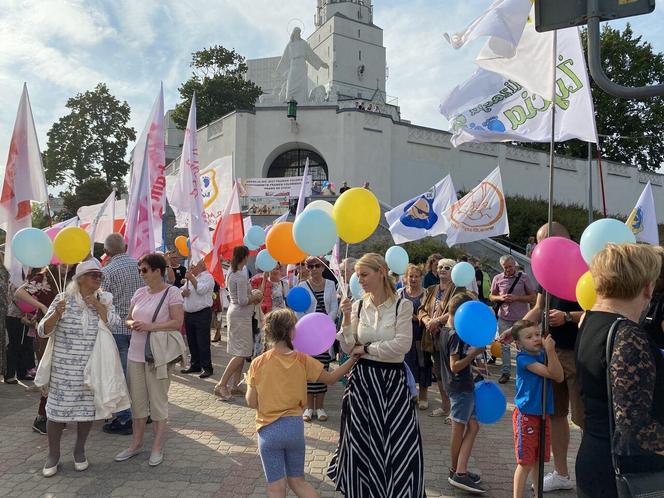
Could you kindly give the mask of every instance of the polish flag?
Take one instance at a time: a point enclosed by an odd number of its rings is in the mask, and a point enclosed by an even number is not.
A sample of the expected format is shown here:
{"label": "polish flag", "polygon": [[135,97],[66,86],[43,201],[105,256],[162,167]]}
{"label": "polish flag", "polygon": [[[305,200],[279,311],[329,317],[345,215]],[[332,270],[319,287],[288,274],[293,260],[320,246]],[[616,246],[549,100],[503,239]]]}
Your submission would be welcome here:
{"label": "polish flag", "polygon": [[244,245],[244,225],[240,207],[237,185],[235,183],[230,197],[216,226],[212,236],[212,243],[213,249],[205,258],[206,266],[218,284],[223,287],[225,282],[221,260],[230,260],[232,257],[233,249],[237,246]]}
{"label": "polish flag", "polygon": [[32,220],[31,201],[42,202],[48,202],[48,197],[45,178],[35,125],[31,109],[27,88],[24,83],[23,90],[11,139],[0,201],[0,227],[6,231],[6,239],[4,263],[10,274],[11,282],[17,286],[22,283],[22,266],[18,260],[12,257],[11,243],[15,233],[22,229],[32,227]]}

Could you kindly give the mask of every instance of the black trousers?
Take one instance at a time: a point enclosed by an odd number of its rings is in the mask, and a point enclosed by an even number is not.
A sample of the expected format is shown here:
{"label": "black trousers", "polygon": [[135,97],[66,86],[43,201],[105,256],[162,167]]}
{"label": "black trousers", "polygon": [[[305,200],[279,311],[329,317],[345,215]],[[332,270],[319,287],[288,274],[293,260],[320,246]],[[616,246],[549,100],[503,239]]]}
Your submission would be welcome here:
{"label": "black trousers", "polygon": [[212,315],[212,309],[209,307],[193,313],[184,312],[184,320],[187,338],[191,356],[191,368],[195,370],[200,369],[213,371],[211,359],[210,340],[210,331]]}
{"label": "black trousers", "polygon": [[5,374],[5,378],[18,377],[24,377],[27,370],[35,367],[33,338],[27,335],[28,327],[22,324],[20,318],[7,316],[6,319],[6,327],[8,339],[7,350],[7,364]]}

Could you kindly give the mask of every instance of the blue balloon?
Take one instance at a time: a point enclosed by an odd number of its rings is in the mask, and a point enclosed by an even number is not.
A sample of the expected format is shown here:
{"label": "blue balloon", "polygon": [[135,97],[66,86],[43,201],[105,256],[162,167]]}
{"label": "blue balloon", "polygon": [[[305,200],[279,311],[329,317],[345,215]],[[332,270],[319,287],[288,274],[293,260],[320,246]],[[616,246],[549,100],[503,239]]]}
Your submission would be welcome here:
{"label": "blue balloon", "polygon": [[622,222],[616,219],[605,218],[596,221],[589,225],[584,231],[581,237],[580,242],[581,253],[587,264],[590,264],[594,255],[601,251],[608,243],[613,243],[617,244],[624,243],[635,243],[636,239],[634,234],[629,226]]}
{"label": "blue balloon", "polygon": [[479,422],[483,424],[492,424],[498,422],[505,413],[507,405],[505,396],[498,385],[492,381],[487,381],[483,380],[475,384],[475,388],[474,392],[476,417]]}
{"label": "blue balloon", "polygon": [[34,268],[41,268],[46,266],[50,263],[53,253],[53,245],[51,240],[45,232],[36,228],[26,228],[17,232],[14,236],[11,242],[12,254],[16,259],[24,265]]}
{"label": "blue balloon", "polygon": [[295,287],[288,292],[286,300],[287,300],[287,305],[293,310],[297,312],[304,312],[308,310],[311,304],[311,297],[308,291],[301,287]]}
{"label": "blue balloon", "polygon": [[497,322],[496,317],[492,309],[482,302],[476,301],[469,301],[462,304],[456,311],[454,318],[454,327],[460,337],[465,343],[475,347],[482,348],[492,342],[495,336],[497,328]]}
{"label": "blue balloon", "polygon": [[266,249],[262,249],[258,254],[256,258],[256,266],[261,270],[265,272],[272,271],[277,266],[277,262],[269,253]]}
{"label": "blue balloon", "polygon": [[409,263],[409,258],[408,254],[404,248],[396,245],[391,247],[386,251],[385,258],[387,264],[390,270],[391,271],[399,275],[402,275],[406,273],[406,270]]}
{"label": "blue balloon", "polygon": [[293,225],[293,237],[298,247],[303,251],[310,255],[319,256],[329,253],[333,248],[337,240],[337,232],[336,223],[329,214],[321,209],[310,209],[302,212],[296,219]]}
{"label": "blue balloon", "polygon": [[354,299],[360,299],[364,296],[364,291],[361,286],[359,280],[357,273],[353,273],[349,281],[349,287],[351,295]]}
{"label": "blue balloon", "polygon": [[468,287],[475,278],[475,269],[470,263],[466,262],[461,262],[454,265],[451,274],[451,278],[455,286],[460,287]]}
{"label": "blue balloon", "polygon": [[248,234],[245,234],[243,241],[244,245],[250,250],[256,250],[260,247],[252,243],[252,241],[248,239]]}
{"label": "blue balloon", "polygon": [[245,235],[246,240],[254,246],[258,247],[262,246],[265,242],[265,233],[263,228],[257,225],[252,225],[249,229]]}

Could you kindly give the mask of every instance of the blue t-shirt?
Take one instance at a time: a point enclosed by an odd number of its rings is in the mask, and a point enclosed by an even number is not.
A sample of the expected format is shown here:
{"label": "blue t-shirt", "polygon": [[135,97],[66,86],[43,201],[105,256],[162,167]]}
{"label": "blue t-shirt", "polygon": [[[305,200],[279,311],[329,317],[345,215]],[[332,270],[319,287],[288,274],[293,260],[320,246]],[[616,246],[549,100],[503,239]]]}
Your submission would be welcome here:
{"label": "blue t-shirt", "polygon": [[[537,362],[544,363],[546,357],[543,350],[537,355],[533,355],[526,352],[519,351],[516,360],[516,389],[514,402],[517,407],[522,413],[532,415],[542,415],[542,382],[544,378],[528,370],[527,366]],[[552,414],[554,410],[553,401],[552,381],[547,378],[547,414]]]}

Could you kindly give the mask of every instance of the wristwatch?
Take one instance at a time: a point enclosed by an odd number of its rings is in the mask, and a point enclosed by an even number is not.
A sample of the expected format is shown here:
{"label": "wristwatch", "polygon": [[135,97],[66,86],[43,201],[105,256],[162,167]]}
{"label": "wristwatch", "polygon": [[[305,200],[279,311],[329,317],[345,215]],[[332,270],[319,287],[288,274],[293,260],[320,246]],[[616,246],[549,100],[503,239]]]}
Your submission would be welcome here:
{"label": "wristwatch", "polygon": [[369,354],[368,348],[371,344],[371,342],[368,342],[363,345],[363,349],[365,353],[365,354]]}
{"label": "wristwatch", "polygon": [[565,322],[568,323],[572,322],[573,320],[572,316],[571,316],[570,312],[565,312]]}

